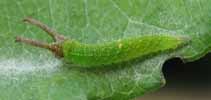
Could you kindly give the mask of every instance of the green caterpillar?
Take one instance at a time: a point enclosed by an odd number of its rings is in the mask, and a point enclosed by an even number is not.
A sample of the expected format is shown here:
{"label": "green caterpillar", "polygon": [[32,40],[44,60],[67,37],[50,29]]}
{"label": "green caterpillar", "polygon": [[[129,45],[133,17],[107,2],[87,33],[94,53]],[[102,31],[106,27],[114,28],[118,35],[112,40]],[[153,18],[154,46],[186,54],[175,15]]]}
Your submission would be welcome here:
{"label": "green caterpillar", "polygon": [[185,44],[185,40],[181,37],[177,38],[174,36],[157,35],[154,35],[150,36],[145,36],[133,38],[130,38],[112,42],[100,44],[85,44],[77,42],[78,41],[70,40],[64,41],[62,46],[63,50],[64,58],[67,61],[71,61],[69,62],[80,66],[93,66],[108,65],[114,63],[118,63],[128,61],[132,59],[138,58],[142,58],[150,55],[156,53],[170,50],[174,50],[179,47],[180,47]]}
{"label": "green caterpillar", "polygon": [[38,26],[44,30],[52,36],[53,38],[57,43],[53,44],[49,44],[29,39],[18,37],[16,39],[17,42],[22,42],[36,46],[48,49],[52,51],[56,56],[64,58],[66,62],[82,67],[86,67],[97,66],[113,64],[119,63],[127,61],[138,58],[140,58],[140,59],[153,54],[167,51],[176,49],[183,46],[188,43],[187,39],[183,36],[158,35],[151,35],[132,38],[129,38],[116,41],[99,44],[87,44],[81,43],[75,40],[67,39],[63,36],[60,35],[40,22],[31,18],[28,18],[23,21],[26,21],[30,23]]}

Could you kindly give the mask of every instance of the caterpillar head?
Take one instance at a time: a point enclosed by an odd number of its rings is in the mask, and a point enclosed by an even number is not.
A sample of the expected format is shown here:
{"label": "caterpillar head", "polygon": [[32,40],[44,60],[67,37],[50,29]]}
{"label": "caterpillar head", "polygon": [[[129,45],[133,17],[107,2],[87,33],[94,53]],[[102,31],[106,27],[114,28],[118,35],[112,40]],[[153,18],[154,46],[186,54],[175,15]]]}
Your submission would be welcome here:
{"label": "caterpillar head", "polygon": [[47,49],[53,52],[55,56],[59,58],[63,57],[63,53],[61,44],[67,39],[62,35],[58,33],[54,30],[50,28],[46,25],[37,20],[36,20],[32,18],[28,17],[28,18],[23,19],[23,22],[26,22],[36,26],[40,28],[50,35],[53,39],[54,41],[55,42],[50,44],[39,41],[26,38],[20,37],[17,36],[15,41],[18,42],[25,43],[33,46]]}

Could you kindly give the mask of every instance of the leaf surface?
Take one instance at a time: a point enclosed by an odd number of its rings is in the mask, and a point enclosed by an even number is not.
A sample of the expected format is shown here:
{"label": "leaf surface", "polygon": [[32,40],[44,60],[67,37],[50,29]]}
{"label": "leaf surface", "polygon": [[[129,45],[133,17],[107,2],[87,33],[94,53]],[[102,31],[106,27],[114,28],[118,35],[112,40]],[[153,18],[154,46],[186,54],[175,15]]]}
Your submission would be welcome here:
{"label": "leaf surface", "polygon": [[[211,0],[58,0],[0,0],[0,67],[1,71],[0,78],[0,99],[5,100],[27,100],[31,99],[38,100],[96,100],[100,99],[105,100],[126,100],[140,96],[147,92],[153,91],[163,86],[165,82],[162,72],[162,66],[165,61],[174,57],[179,57],[186,61],[193,61],[198,59],[208,53],[211,47],[211,12]],[[190,44],[174,52],[166,54],[162,54],[140,61],[115,66],[120,66],[116,69],[93,70],[65,69],[66,65],[61,66],[61,62],[53,57],[48,51],[24,45],[16,44],[14,41],[14,37],[19,35],[49,42],[52,40],[43,32],[36,27],[27,25],[21,22],[22,19],[29,16],[35,18],[49,25],[62,34],[70,38],[72,38],[85,43],[98,43],[120,39],[124,38],[144,35],[149,34],[157,34],[184,35],[190,37],[192,41]]]}

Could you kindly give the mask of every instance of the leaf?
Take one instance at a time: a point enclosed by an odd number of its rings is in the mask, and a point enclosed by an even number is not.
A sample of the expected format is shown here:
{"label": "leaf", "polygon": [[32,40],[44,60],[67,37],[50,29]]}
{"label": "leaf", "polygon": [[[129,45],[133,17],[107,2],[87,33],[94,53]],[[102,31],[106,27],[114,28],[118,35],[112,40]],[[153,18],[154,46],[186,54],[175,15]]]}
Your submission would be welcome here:
{"label": "leaf", "polygon": [[[13,99],[26,100],[32,99],[39,100],[44,100],[48,99],[52,100],[56,100],[60,99],[65,100],[96,100],[100,99],[107,100],[126,100],[140,96],[145,93],[153,91],[163,86],[165,82],[161,69],[164,62],[168,59],[175,57],[179,57],[186,61],[193,61],[198,59],[209,52],[211,47],[211,36],[210,32],[211,20],[211,9],[211,0],[125,0],[42,0],[0,0],[0,48],[0,66],[1,70],[0,79],[0,92],[1,90],[0,99],[7,100],[15,100]],[[85,43],[95,43],[108,41],[128,37],[138,36],[148,34],[166,34],[185,35],[191,38],[192,42],[187,46],[174,52],[166,54],[162,54],[140,61],[121,65],[116,69],[92,70],[65,69],[66,65],[61,66],[60,62],[56,59],[48,52],[44,50],[14,43],[14,37],[17,35],[33,38],[50,42],[50,38],[43,32],[36,27],[26,25],[21,22],[22,19],[29,16],[38,19],[47,24],[66,36],[70,37]]]}

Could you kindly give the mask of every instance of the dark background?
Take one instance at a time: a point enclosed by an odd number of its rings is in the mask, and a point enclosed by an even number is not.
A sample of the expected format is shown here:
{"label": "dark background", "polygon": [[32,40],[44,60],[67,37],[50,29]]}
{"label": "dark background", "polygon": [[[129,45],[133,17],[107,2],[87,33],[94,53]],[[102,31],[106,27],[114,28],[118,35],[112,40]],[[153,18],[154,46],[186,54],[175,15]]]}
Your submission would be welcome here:
{"label": "dark background", "polygon": [[166,80],[166,86],[161,89],[157,91],[146,95],[139,100],[211,100],[211,54],[207,54],[206,56],[196,61],[188,63],[184,63],[179,59],[175,58],[168,61],[164,64],[163,70]]}

